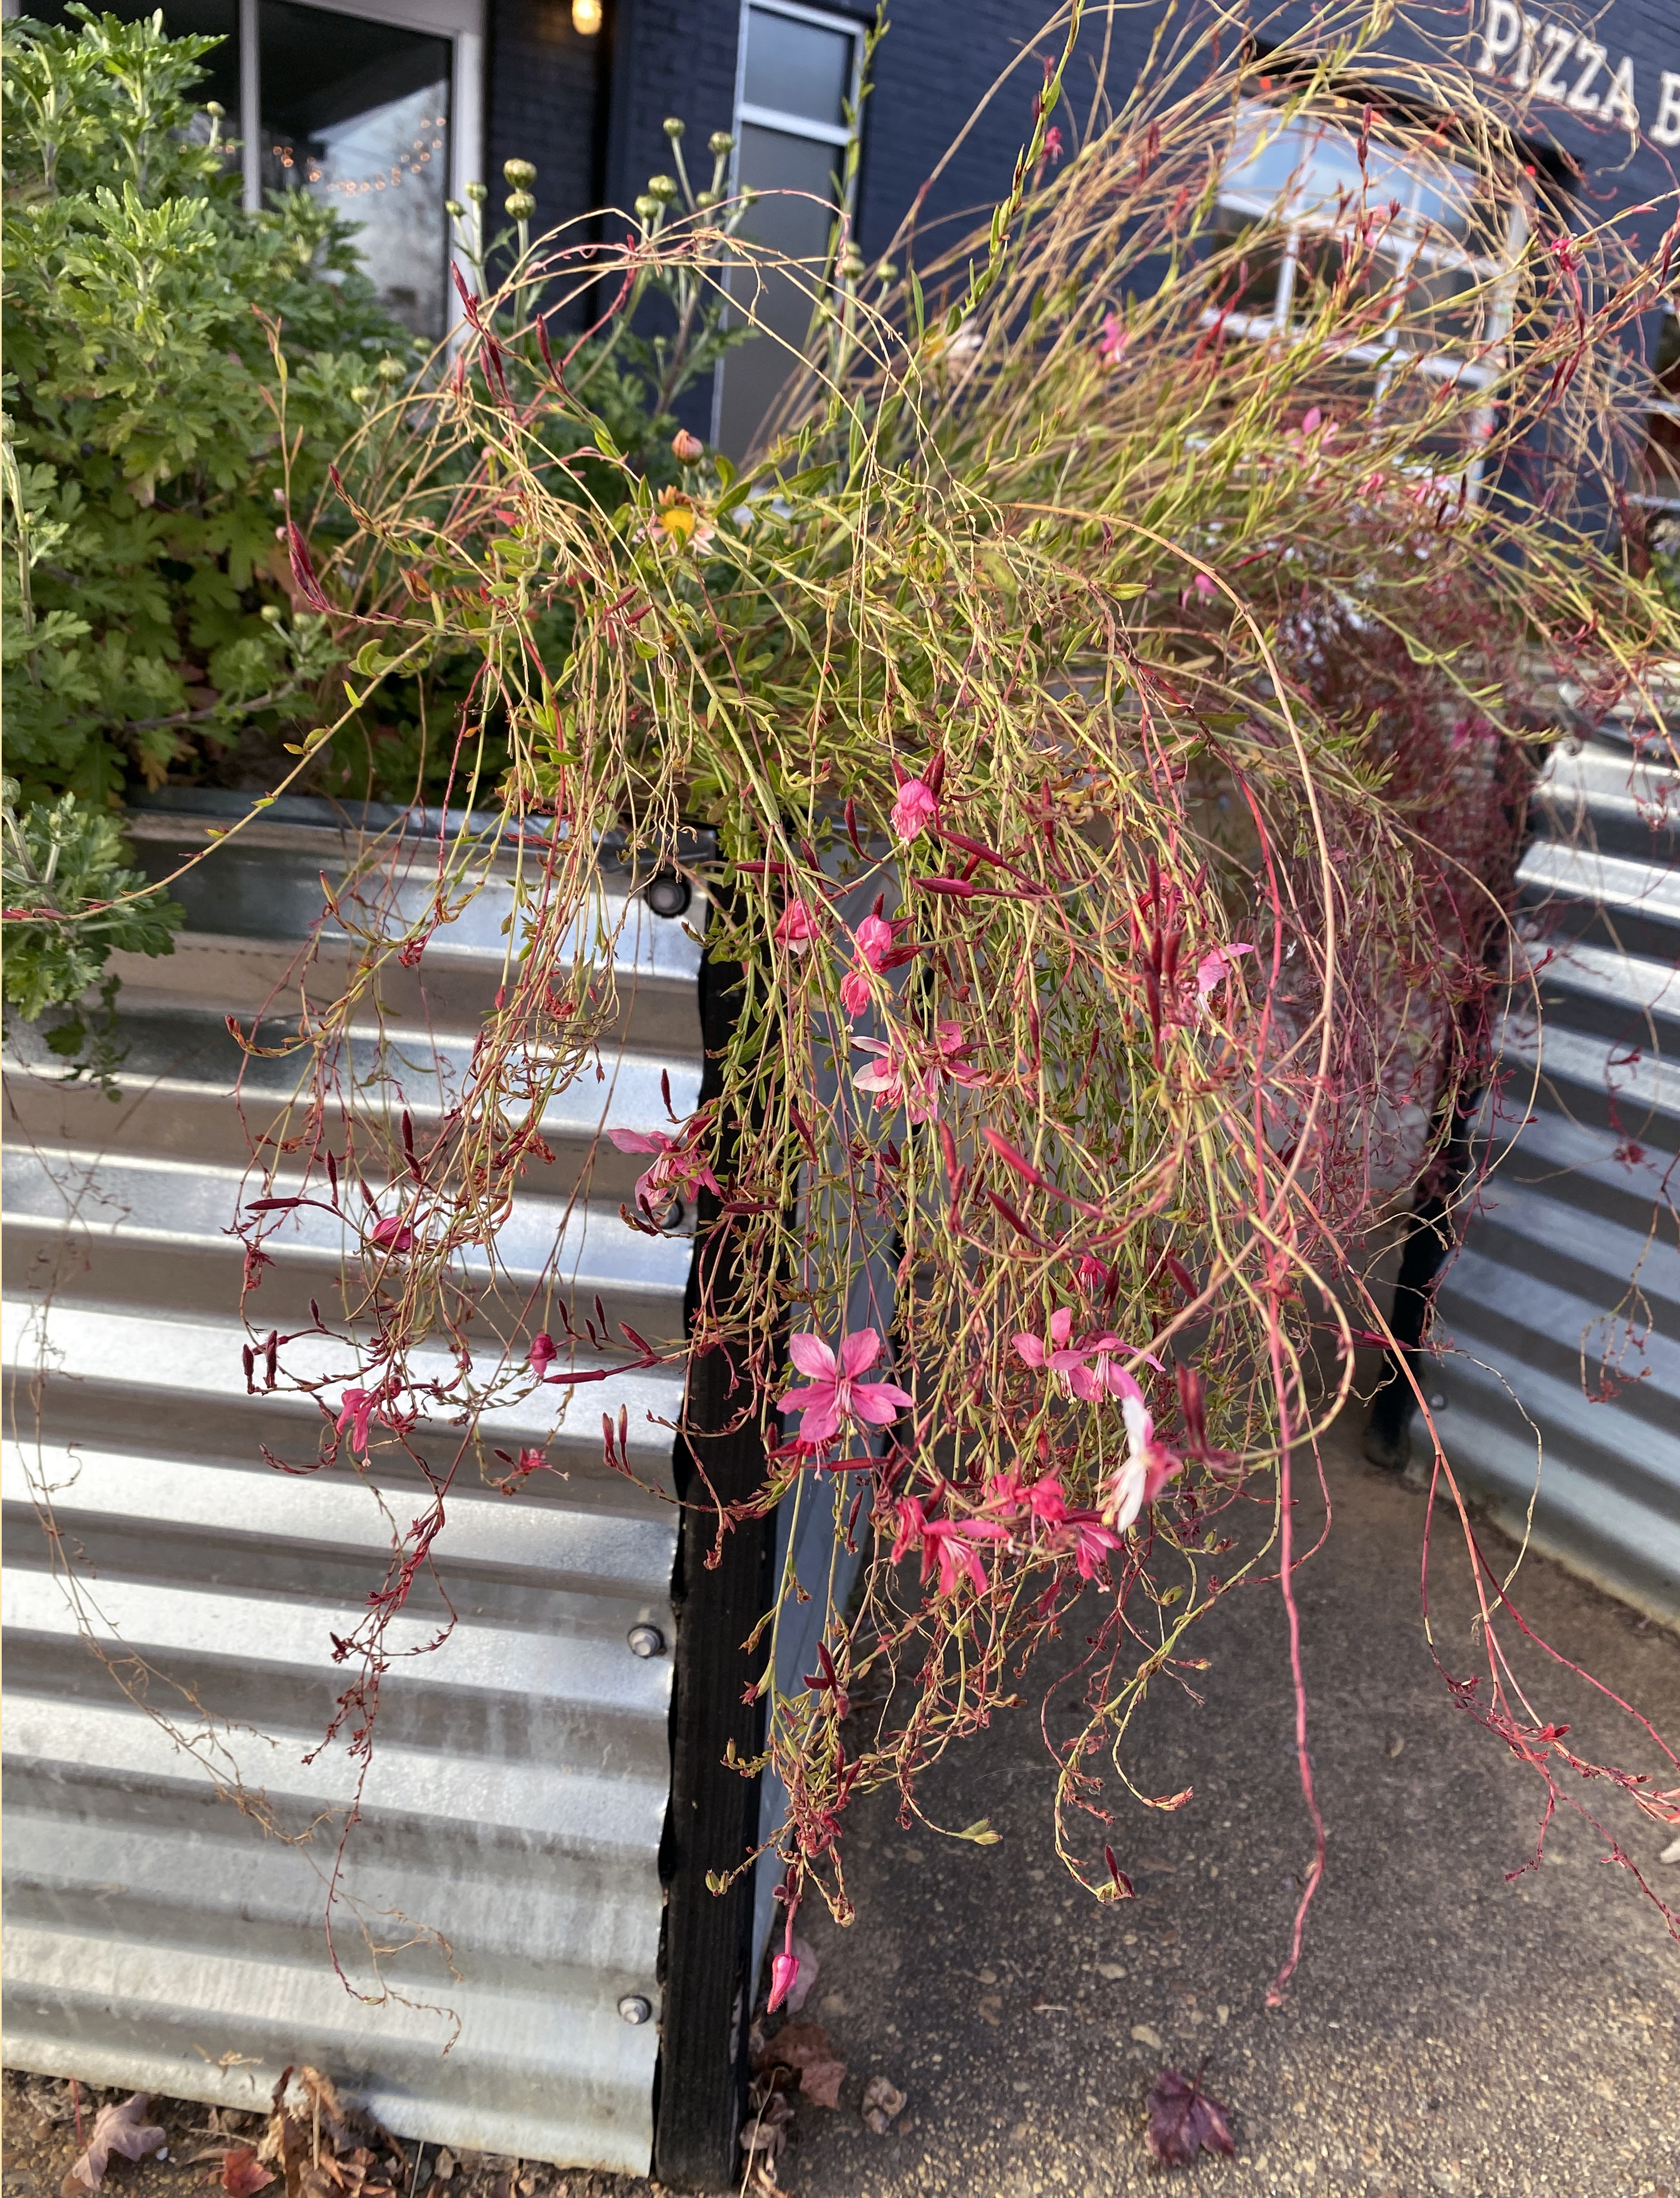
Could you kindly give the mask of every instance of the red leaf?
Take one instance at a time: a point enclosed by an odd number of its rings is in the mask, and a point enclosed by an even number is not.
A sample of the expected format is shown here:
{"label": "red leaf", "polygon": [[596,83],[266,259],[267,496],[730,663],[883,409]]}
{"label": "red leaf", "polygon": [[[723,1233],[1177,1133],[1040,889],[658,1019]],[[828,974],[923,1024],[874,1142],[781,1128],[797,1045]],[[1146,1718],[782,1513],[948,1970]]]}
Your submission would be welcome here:
{"label": "red leaf", "polygon": [[143,2121],[150,2095],[136,2093],[122,2102],[108,2104],[98,2111],[86,2149],[77,2158],[65,2181],[80,2183],[91,2192],[99,2189],[112,2152],[134,2161],[166,2146],[166,2131]]}
{"label": "red leaf", "polygon": [[235,2198],[250,2198],[276,2179],[274,2174],[259,2161],[254,2149],[247,2147],[227,2151],[224,2155],[220,2182],[223,2188]]}
{"label": "red leaf", "polygon": [[1148,2097],[1148,2122],[1145,2142],[1151,2156],[1166,2166],[1190,2166],[1204,2150],[1233,2155],[1235,2149],[1225,2117],[1229,2110],[1200,2090],[1200,2076],[1189,2081],[1172,2068],[1161,2071]]}

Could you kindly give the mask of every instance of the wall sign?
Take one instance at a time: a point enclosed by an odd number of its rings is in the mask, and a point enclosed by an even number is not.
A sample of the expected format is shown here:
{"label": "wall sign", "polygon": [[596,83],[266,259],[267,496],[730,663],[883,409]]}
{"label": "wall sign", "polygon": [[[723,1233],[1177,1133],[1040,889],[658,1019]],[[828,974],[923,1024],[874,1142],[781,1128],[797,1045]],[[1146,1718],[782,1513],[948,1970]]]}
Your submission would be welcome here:
{"label": "wall sign", "polygon": [[[1487,0],[1476,71],[1571,112],[1621,126],[1635,135],[1647,128],[1653,142],[1665,146],[1680,145],[1680,73],[1661,69],[1654,91],[1648,80],[1642,94],[1631,55],[1613,61],[1612,50],[1574,26],[1527,12],[1517,0]],[[1642,119],[1642,95],[1650,112],[1648,125]]]}

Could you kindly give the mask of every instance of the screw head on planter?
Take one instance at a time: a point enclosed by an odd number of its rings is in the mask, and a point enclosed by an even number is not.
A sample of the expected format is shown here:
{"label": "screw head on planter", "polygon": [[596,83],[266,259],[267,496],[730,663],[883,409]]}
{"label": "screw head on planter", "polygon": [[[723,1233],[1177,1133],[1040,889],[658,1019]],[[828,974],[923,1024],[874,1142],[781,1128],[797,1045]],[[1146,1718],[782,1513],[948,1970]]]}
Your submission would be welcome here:
{"label": "screw head on planter", "polygon": [[659,1628],[650,1624],[642,1623],[631,1627],[627,1635],[627,1642],[632,1654],[641,1660],[650,1660],[662,1654],[666,1646],[664,1636]]}
{"label": "screw head on planter", "polygon": [[675,870],[661,870],[650,881],[645,890],[645,898],[651,911],[662,917],[674,918],[683,914],[690,904],[692,893],[689,881]]}
{"label": "screw head on planter", "polygon": [[618,2003],[618,2011],[623,2021],[633,2026],[642,2026],[651,2020],[653,2010],[651,2002],[644,1996],[630,1994],[620,1998]]}

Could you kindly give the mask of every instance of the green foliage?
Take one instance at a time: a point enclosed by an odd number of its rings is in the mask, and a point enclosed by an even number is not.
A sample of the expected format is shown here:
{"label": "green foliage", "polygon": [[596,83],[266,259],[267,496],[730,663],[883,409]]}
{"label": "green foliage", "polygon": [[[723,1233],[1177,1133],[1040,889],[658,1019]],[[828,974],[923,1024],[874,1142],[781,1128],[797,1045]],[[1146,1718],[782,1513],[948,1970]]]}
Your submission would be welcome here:
{"label": "green foliage", "polygon": [[[7,920],[3,981],[6,1013],[33,1023],[55,1007],[77,1001],[96,984],[111,951],[167,954],[183,914],[178,904],[148,887],[144,872],[126,866],[118,817],[69,795],[20,809],[19,783],[9,776],[0,782],[0,868]],[[48,1032],[49,1050],[73,1061],[94,1043],[88,1065],[98,1074],[113,1065],[108,1040],[101,1046],[93,1026],[74,1012]],[[104,999],[107,1024],[115,986],[111,985]]]}
{"label": "green foliage", "polygon": [[[243,212],[216,116],[195,112],[190,96],[209,38],[166,38],[155,20],[129,25],[81,9],[74,31],[15,20],[4,27],[4,654],[9,764],[30,816],[53,802],[60,846],[78,848],[90,900],[113,896],[120,842],[98,813],[137,779],[154,787],[245,730],[283,724],[330,668],[332,651],[320,618],[294,615],[277,524],[284,497],[312,495],[338,446],[363,416],[374,368],[404,334],[379,311],[340,218],[299,192],[254,217]],[[8,1005],[65,998],[87,982],[115,939],[110,928],[58,929],[55,945],[14,946],[6,976]],[[159,945],[166,950],[167,924],[150,917]]]}

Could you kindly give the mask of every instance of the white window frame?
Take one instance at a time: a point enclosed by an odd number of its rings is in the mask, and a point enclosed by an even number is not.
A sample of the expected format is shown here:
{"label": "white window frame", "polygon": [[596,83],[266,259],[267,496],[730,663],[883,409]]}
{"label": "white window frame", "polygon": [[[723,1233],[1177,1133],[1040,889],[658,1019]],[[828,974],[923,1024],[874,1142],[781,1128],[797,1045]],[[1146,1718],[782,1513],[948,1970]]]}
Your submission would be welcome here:
{"label": "white window frame", "polygon": [[[448,39],[451,50],[449,143],[450,198],[463,203],[467,183],[480,179],[484,154],[484,0],[296,0],[296,3]],[[239,118],[244,206],[247,212],[259,212],[262,206],[259,0],[238,0],[241,96]],[[459,295],[446,270],[446,324],[452,335],[462,319]],[[452,244],[450,257],[467,280],[471,269]]]}
{"label": "white window frame", "polygon": [[[1514,308],[1518,260],[1530,230],[1528,204],[1520,199],[1509,211],[1502,253],[1493,256],[1474,253],[1436,232],[1419,212],[1427,171],[1407,163],[1403,152],[1400,163],[1410,168],[1410,194],[1385,238],[1383,249],[1397,264],[1389,327],[1398,318],[1414,267],[1460,269],[1494,280],[1486,333],[1476,347],[1481,353],[1503,352],[1509,340]],[[1238,336],[1273,343],[1306,333],[1290,318],[1302,239],[1311,236],[1336,236],[1346,220],[1311,208],[1298,217],[1279,212],[1279,196],[1221,186],[1216,201],[1221,208],[1254,220],[1276,220],[1282,246],[1276,301],[1267,313],[1231,313],[1209,308],[1201,317],[1203,327],[1220,325]],[[1405,352],[1404,370],[1443,381],[1485,388],[1496,380],[1500,368],[1456,352]],[[1377,366],[1375,402],[1380,406],[1398,371],[1394,345],[1376,341],[1346,346],[1337,358]],[[1474,453],[1462,470],[1468,497],[1479,494],[1483,469],[1480,450],[1493,433],[1496,409],[1491,403],[1471,417]],[[1241,115],[1275,116],[1281,133],[1317,119],[1290,116],[1265,102],[1244,101]],[[1322,127],[1352,140],[1354,132],[1327,121]]]}
{"label": "white window frame", "polygon": [[[1680,515],[1680,480],[1671,491],[1629,491],[1626,499],[1630,504],[1657,514]],[[1642,417],[1647,421],[1660,419],[1680,424],[1680,399],[1665,393],[1653,370],[1652,385],[1642,408]],[[1680,300],[1669,300],[1664,306],[1667,317],[1680,322]]]}
{"label": "white window frame", "polygon": [[[800,0],[741,0],[739,20],[732,132],[735,141],[730,165],[729,189],[732,196],[741,189],[740,166],[743,126],[753,125],[810,142],[830,145],[842,153],[861,130],[860,99],[865,26],[856,19],[802,4]],[[745,96],[750,18],[753,12],[779,15],[846,35],[852,40],[852,55],[846,98],[853,116],[852,125],[832,125],[747,102]],[[721,433],[724,381],[728,363],[726,358],[714,375],[711,435],[714,444]],[[844,218],[854,211],[855,179],[844,179],[844,159],[835,164],[841,168],[846,194],[836,212]]]}

